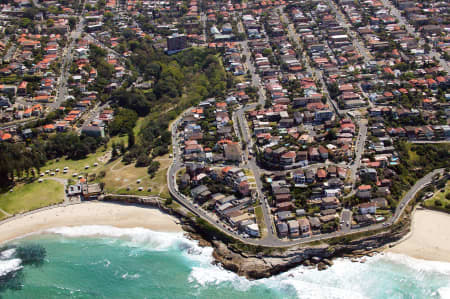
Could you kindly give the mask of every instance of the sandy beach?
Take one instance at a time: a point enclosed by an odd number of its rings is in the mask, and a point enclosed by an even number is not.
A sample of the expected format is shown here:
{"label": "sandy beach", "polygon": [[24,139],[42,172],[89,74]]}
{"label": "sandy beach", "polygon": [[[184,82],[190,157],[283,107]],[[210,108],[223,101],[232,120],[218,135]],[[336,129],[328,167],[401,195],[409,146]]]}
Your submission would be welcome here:
{"label": "sandy beach", "polygon": [[427,260],[441,261],[450,262],[450,235],[447,230],[450,226],[450,215],[440,212],[418,208],[413,215],[412,232],[404,241],[393,247],[388,249],[386,251],[404,254],[408,255],[412,257]]}
{"label": "sandy beach", "polygon": [[157,209],[101,202],[88,202],[80,204],[54,208],[18,218],[0,225],[0,243],[28,234],[56,227],[69,226],[94,225],[109,225],[122,228],[142,227],[157,231],[170,232],[180,232],[182,229],[176,218],[163,213]]}

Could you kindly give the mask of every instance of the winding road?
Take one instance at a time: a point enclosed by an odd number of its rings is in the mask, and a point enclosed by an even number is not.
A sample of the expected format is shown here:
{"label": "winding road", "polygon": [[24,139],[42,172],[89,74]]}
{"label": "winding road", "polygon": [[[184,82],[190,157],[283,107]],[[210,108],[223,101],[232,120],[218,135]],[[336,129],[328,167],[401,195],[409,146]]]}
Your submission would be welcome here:
{"label": "winding road", "polygon": [[[439,173],[443,173],[443,169],[436,170],[426,175],[417,182],[404,196],[401,200],[393,216],[385,224],[380,223],[361,228],[340,230],[332,233],[316,235],[312,237],[286,241],[278,238],[274,229],[269,206],[266,199],[261,192],[262,186],[259,173],[259,169],[253,159],[248,161],[246,166],[252,170],[254,174],[265,221],[268,233],[263,239],[254,239],[244,238],[229,227],[210,212],[206,211],[198,205],[194,203],[192,199],[180,193],[176,181],[176,175],[178,171],[184,167],[181,157],[181,151],[177,136],[177,129],[184,113],[174,121],[171,127],[174,159],[167,172],[167,180],[169,192],[176,201],[195,215],[205,220],[217,229],[230,236],[244,243],[253,245],[269,247],[287,247],[322,240],[354,234],[354,233],[365,232],[389,227],[399,219],[406,207],[418,192],[424,187],[431,183],[434,176]],[[247,128],[244,113],[244,108],[237,110],[239,123],[241,127],[243,142],[251,143],[251,137]],[[360,135],[357,144],[357,156],[362,154],[364,146],[367,127],[361,124]]]}

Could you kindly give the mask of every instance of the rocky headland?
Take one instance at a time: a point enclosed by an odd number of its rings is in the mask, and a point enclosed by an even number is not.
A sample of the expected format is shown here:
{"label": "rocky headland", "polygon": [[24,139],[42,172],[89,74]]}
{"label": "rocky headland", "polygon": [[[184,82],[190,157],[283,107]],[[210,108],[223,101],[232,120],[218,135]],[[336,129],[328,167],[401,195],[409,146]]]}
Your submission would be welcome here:
{"label": "rocky headland", "polygon": [[301,265],[316,267],[321,270],[333,265],[332,258],[345,257],[354,259],[372,255],[380,251],[385,247],[402,239],[410,230],[410,214],[406,213],[400,221],[389,229],[362,235],[358,234],[316,242],[283,248],[271,248],[254,246],[232,241],[227,238],[221,239],[220,234],[215,235],[196,221],[192,214],[183,208],[164,205],[158,199],[144,199],[135,197],[123,198],[105,197],[104,200],[133,204],[148,205],[160,208],[164,212],[179,218],[185,231],[202,246],[210,246],[214,248],[213,255],[217,263],[221,264],[224,268],[251,279],[258,279],[272,276]]}

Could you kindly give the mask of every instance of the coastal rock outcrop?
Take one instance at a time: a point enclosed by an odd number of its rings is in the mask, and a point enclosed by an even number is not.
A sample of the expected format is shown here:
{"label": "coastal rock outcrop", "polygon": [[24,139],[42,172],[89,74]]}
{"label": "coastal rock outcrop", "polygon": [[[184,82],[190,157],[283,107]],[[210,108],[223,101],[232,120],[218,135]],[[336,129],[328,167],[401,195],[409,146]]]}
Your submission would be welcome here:
{"label": "coastal rock outcrop", "polygon": [[[317,245],[306,244],[301,246],[294,246],[289,248],[271,249],[267,249],[261,252],[249,253],[248,251],[236,249],[235,247],[227,245],[221,241],[216,240],[210,242],[214,249],[213,256],[224,268],[251,279],[258,279],[272,276],[286,271],[300,265],[309,266],[316,264],[319,270],[323,270],[333,265],[332,258],[341,257],[360,257],[371,253],[375,250],[388,244],[399,240],[409,232],[409,219],[408,223],[401,226],[394,231],[385,231],[374,235],[340,243],[334,244],[321,243]],[[313,259],[317,262],[312,263]]]}
{"label": "coastal rock outcrop", "polygon": [[389,230],[379,232],[369,236],[363,236],[359,238],[345,238],[327,240],[318,244],[305,244],[284,248],[252,248],[245,245],[217,239],[215,235],[207,232],[194,221],[187,210],[181,208],[176,210],[164,205],[157,199],[141,199],[131,196],[119,198],[106,197],[105,200],[147,205],[156,207],[169,214],[177,216],[181,221],[184,229],[192,238],[199,241],[199,246],[210,246],[214,247],[213,256],[217,263],[221,264],[224,268],[251,279],[257,279],[269,277],[286,271],[300,265],[309,266],[317,266],[321,271],[333,265],[332,258],[339,257],[358,258],[372,253],[379,248],[402,239],[410,231],[410,219],[408,214],[401,220],[399,224]]}

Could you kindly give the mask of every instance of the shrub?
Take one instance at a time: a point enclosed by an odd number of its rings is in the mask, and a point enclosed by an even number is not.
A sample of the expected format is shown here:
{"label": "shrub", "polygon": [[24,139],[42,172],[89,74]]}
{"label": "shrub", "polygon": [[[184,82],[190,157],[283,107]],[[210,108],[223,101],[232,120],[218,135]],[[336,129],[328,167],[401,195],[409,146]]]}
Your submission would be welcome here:
{"label": "shrub", "polygon": [[139,155],[136,161],[135,167],[145,167],[150,165],[151,161],[151,160],[147,154],[143,153]]}
{"label": "shrub", "polygon": [[152,161],[149,166],[148,169],[148,174],[152,177],[153,177],[155,173],[156,173],[160,166],[160,163],[157,161]]}

